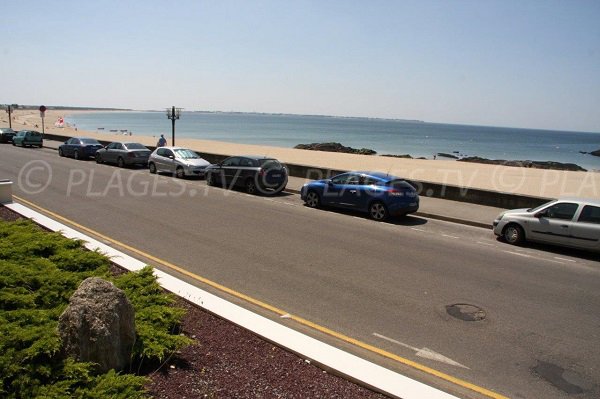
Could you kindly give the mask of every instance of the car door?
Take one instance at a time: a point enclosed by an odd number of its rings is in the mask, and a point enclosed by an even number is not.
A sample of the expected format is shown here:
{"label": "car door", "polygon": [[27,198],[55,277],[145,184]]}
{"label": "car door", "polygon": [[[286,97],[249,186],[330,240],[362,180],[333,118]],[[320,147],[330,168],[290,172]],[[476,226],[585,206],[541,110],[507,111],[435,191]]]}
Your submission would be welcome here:
{"label": "car door", "polygon": [[157,160],[156,164],[157,168],[161,171],[171,172],[171,173],[175,171],[175,167],[174,154],[170,149],[164,148],[159,148],[157,152]]}
{"label": "car door", "polygon": [[110,143],[106,148],[103,154],[103,161],[111,163],[115,162],[114,151],[114,149],[117,143]]}
{"label": "car door", "polygon": [[363,186],[364,182],[364,176],[357,174],[351,174],[341,188],[339,198],[340,198],[339,205],[348,208],[360,208],[360,202],[362,198],[364,198]]}
{"label": "car door", "polygon": [[337,206],[346,207],[343,202],[348,200],[348,197],[344,198],[345,191],[349,189],[351,185],[350,183],[354,178],[358,182],[358,177],[355,178],[353,173],[347,173],[336,176],[330,180],[324,190],[322,201],[325,204],[333,205]]}
{"label": "car door", "polygon": [[571,230],[573,223],[573,219],[580,205],[574,202],[558,202],[536,213],[529,225],[529,237],[533,240],[546,242],[560,245],[573,246],[573,241],[571,237]]}
{"label": "car door", "polygon": [[79,140],[75,138],[72,138],[66,141],[64,148],[64,155],[68,156],[72,156],[74,152],[74,149],[79,146]]}
{"label": "car door", "polygon": [[571,235],[573,242],[577,244],[578,247],[584,248],[600,250],[600,206],[584,205],[575,223],[573,223],[571,230]]}
{"label": "car door", "polygon": [[222,166],[223,175],[225,180],[226,184],[231,186],[235,185],[237,176],[240,159],[239,157],[230,157],[223,161]]}

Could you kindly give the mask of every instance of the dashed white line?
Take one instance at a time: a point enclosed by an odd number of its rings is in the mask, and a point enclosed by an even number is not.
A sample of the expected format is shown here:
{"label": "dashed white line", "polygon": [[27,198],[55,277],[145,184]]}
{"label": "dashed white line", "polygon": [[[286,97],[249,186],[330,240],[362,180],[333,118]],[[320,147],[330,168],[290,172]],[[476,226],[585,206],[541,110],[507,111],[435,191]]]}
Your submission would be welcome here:
{"label": "dashed white line", "polygon": [[558,257],[554,257],[554,259],[562,261],[570,262],[575,263],[578,261],[570,259],[569,259]]}
{"label": "dashed white line", "polygon": [[427,232],[428,231],[424,229],[416,228],[412,227],[411,229],[417,231],[423,232]]}
{"label": "dashed white line", "polygon": [[506,253],[507,253],[524,257],[531,258],[532,256],[530,255],[517,252],[510,251],[506,250],[502,251]]}
{"label": "dashed white line", "polygon": [[454,239],[459,239],[460,237],[455,236],[446,234],[442,234],[442,236]]}
{"label": "dashed white line", "polygon": [[495,246],[494,244],[490,243],[483,242],[479,241],[478,241],[475,243],[482,245],[491,246]]}

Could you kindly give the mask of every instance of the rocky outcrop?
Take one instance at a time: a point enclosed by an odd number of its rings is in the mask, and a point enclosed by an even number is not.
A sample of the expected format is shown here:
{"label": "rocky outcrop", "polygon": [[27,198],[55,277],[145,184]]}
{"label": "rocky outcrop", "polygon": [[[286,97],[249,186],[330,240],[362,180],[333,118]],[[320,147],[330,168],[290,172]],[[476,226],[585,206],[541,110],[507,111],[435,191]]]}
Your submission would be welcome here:
{"label": "rocky outcrop", "polygon": [[563,170],[572,171],[588,171],[576,164],[568,163],[564,163],[549,161],[533,161],[525,160],[527,161],[501,160],[493,160],[477,157],[467,157],[457,160],[460,162],[469,162],[489,164],[520,167],[543,169]]}
{"label": "rocky outcrop", "polygon": [[59,333],[65,355],[74,357],[77,361],[98,363],[98,371],[103,373],[111,369],[121,370],[128,366],[136,334],[133,307],[123,292],[111,283],[100,278],[92,277],[83,281],[70,299],[68,306],[59,318]]}
{"label": "rocky outcrop", "polygon": [[379,156],[386,157],[402,158],[409,159],[413,159],[413,157],[409,154],[398,155],[392,154],[383,154]]}
{"label": "rocky outcrop", "polygon": [[455,155],[447,153],[437,153],[436,155],[440,157],[442,157],[454,159],[459,159],[459,157]]}
{"label": "rocky outcrop", "polygon": [[590,152],[591,155],[598,156],[600,157],[600,149],[595,151]]}
{"label": "rocky outcrop", "polygon": [[332,142],[328,143],[319,143],[303,144],[299,144],[294,147],[296,149],[312,150],[317,151],[336,152],[356,154],[365,155],[373,155],[377,153],[374,150],[365,148],[359,149],[344,146],[339,143]]}

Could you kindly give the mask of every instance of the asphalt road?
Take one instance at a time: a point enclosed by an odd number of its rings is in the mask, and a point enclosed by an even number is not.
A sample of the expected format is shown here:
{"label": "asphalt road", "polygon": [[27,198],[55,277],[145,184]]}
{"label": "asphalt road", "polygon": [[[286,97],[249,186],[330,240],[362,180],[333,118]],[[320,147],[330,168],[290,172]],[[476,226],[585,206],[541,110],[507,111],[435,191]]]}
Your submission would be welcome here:
{"label": "asphalt road", "polygon": [[[540,246],[512,247],[497,240],[489,230],[410,216],[390,223],[379,223],[352,213],[310,209],[302,205],[298,195],[285,194],[274,197],[250,196],[240,192],[210,187],[202,180],[179,180],[163,175],[152,175],[143,169],[126,169],[58,157],[56,151],[45,149],[24,149],[0,144],[0,177],[14,180],[14,194],[91,229],[237,291],[348,336],[468,382],[513,398],[600,398],[600,263],[597,256],[575,251],[549,251]],[[390,360],[326,337],[321,338],[463,397],[481,397],[473,393]],[[451,316],[460,312],[481,320],[467,321]],[[284,318],[279,321],[304,331],[306,327]],[[431,352],[445,357],[431,360]]]}

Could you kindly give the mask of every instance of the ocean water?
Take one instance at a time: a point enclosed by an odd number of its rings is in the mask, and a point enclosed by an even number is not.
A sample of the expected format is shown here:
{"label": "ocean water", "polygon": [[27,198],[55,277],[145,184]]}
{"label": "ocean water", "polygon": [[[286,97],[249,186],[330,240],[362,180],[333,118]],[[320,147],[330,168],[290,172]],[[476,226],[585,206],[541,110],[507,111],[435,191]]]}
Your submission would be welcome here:
{"label": "ocean water", "polygon": [[[551,161],[577,164],[589,170],[600,170],[600,158],[581,153],[600,149],[600,133],[588,133],[432,123],[412,121],[362,118],[267,114],[237,113],[183,112],[176,122],[176,137],[195,138],[249,144],[256,144],[291,148],[300,143],[329,142],[339,142],[346,146],[357,148],[370,148],[381,154],[409,154],[414,157],[425,157],[431,159],[435,153],[447,153],[459,156],[477,156],[493,159]],[[125,130],[142,135],[158,136],[163,132],[170,142],[171,122],[163,112],[133,112],[100,112],[66,115],[65,121],[83,130],[104,132],[108,135],[116,135],[118,131]]]}

